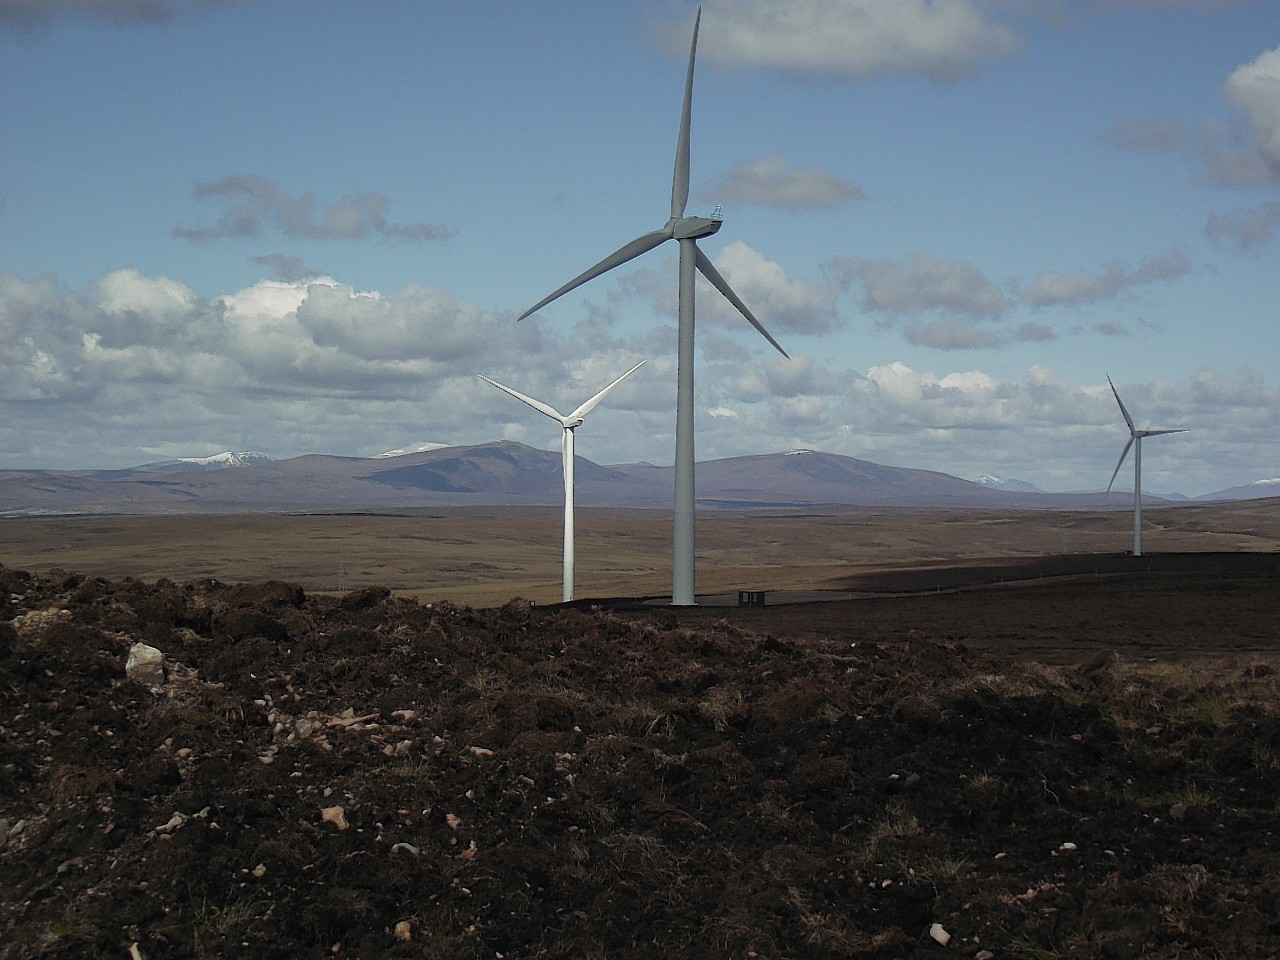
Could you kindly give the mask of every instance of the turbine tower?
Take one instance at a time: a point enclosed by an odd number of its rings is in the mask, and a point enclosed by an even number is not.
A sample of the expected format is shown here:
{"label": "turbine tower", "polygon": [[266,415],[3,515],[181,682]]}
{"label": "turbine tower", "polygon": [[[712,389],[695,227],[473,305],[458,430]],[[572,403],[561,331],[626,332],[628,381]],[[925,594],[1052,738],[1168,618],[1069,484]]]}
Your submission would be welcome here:
{"label": "turbine tower", "polygon": [[695,603],[695,565],[694,338],[695,323],[694,300],[695,270],[702,274],[782,356],[790,358],[741,300],[695,242],[712,235],[722,227],[718,213],[709,217],[685,216],[690,180],[690,122],[695,58],[701,11],[699,6],[690,49],[673,177],[670,217],[662,228],[645,234],[628,243],[534,305],[516,319],[521,320],[584,283],[673,239],[679,241],[678,332],[678,360],[673,540],[672,605],[691,605]]}
{"label": "turbine tower", "polygon": [[1120,468],[1132,446],[1135,455],[1134,468],[1133,548],[1132,555],[1136,557],[1142,556],[1141,541],[1141,464],[1142,438],[1187,431],[1185,429],[1137,430],[1132,418],[1120,398],[1108,374],[1107,378],[1129,430],[1130,437],[1123,450],[1106,491],[1109,493]]}
{"label": "turbine tower", "polygon": [[560,423],[562,427],[562,465],[564,488],[563,578],[562,598],[565,603],[574,599],[574,431],[601,400],[623,380],[647,361],[642,360],[568,415],[563,415],[550,406],[482,375],[477,375],[481,379]]}

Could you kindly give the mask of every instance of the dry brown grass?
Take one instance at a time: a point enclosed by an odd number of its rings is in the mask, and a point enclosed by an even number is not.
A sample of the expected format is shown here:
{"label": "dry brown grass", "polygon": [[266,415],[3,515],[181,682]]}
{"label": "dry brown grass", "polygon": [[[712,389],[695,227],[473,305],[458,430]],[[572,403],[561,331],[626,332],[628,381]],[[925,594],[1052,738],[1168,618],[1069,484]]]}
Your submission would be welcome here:
{"label": "dry brown grass", "polygon": [[[111,578],[191,580],[210,577],[231,583],[284,578],[312,591],[331,591],[378,584],[427,600],[444,598],[476,606],[496,606],[517,595],[542,603],[559,600],[562,520],[559,508],[447,508],[400,514],[261,515],[0,520],[0,564],[36,571],[58,568]],[[750,589],[818,589],[834,586],[851,574],[894,566],[1058,554],[1123,552],[1131,543],[1128,512],[992,512],[976,510],[849,509],[701,513],[698,530],[698,590],[700,594]],[[577,593],[578,597],[657,596],[670,589],[670,514],[662,511],[579,509],[577,531]],[[1148,551],[1280,551],[1280,498],[1262,501],[1147,510],[1144,515]]]}

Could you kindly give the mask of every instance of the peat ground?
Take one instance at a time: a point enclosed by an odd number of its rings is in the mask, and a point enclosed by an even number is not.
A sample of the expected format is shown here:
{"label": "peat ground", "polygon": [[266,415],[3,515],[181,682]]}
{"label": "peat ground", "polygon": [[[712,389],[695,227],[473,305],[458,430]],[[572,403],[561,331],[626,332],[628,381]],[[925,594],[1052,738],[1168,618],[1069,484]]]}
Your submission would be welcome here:
{"label": "peat ground", "polygon": [[[839,602],[673,610],[632,604],[474,608],[402,598],[376,586],[327,597],[278,581],[250,584],[124,580],[0,569],[0,958],[378,957],[537,958],[1266,957],[1280,940],[1276,835],[1280,805],[1280,556],[1254,555],[1092,560],[1093,569],[919,567],[850,580],[841,589],[870,597]],[[140,641],[164,653],[162,674],[127,676],[128,653]]]}

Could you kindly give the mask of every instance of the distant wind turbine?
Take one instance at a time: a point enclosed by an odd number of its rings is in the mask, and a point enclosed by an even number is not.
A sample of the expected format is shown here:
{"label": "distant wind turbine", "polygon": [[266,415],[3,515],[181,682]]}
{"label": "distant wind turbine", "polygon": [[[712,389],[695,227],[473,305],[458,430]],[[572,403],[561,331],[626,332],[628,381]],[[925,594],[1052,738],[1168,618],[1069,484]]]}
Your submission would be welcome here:
{"label": "distant wind turbine", "polygon": [[1137,430],[1133,420],[1120,398],[1108,374],[1107,378],[1129,430],[1130,437],[1123,450],[1106,491],[1109,493],[1117,475],[1131,447],[1134,449],[1134,498],[1133,521],[1133,543],[1132,556],[1142,556],[1141,539],[1141,468],[1142,438],[1187,431],[1185,429]]}
{"label": "distant wind turbine", "polygon": [[636,238],[535,304],[516,319],[521,320],[584,283],[673,239],[679,241],[679,285],[678,364],[673,540],[673,605],[695,604],[694,354],[694,285],[696,268],[783,356],[790,357],[759,322],[697,245],[695,240],[713,235],[722,227],[718,212],[709,217],[685,216],[690,180],[690,122],[695,58],[701,11],[698,7],[689,56],[673,178],[670,218],[662,228]]}
{"label": "distant wind turbine", "polygon": [[623,380],[646,362],[642,360],[568,415],[562,415],[551,406],[482,375],[479,378],[562,424],[562,465],[564,485],[563,583],[563,602],[573,600],[574,585],[574,431],[603,398]]}

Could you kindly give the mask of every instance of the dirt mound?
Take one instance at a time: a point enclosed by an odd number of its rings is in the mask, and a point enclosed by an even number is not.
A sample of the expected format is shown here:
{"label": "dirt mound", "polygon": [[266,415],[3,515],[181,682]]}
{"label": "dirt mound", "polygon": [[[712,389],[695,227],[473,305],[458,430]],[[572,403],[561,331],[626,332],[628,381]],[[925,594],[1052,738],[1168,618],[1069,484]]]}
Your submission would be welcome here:
{"label": "dirt mound", "polygon": [[[519,600],[490,611],[404,600],[376,587],[340,597],[308,596],[294,585],[106,581],[59,573],[38,577],[0,567],[0,743],[0,957],[374,957],[493,958],[575,957],[1013,957],[1266,956],[1280,940],[1274,830],[1280,783],[1280,730],[1275,663],[1262,655],[1162,667],[1103,652],[1061,668],[972,651],[928,619],[929,606],[903,599],[893,625],[829,634],[745,629],[722,618],[691,624],[672,614],[533,607]],[[125,672],[138,643],[163,653],[163,679]]]}

